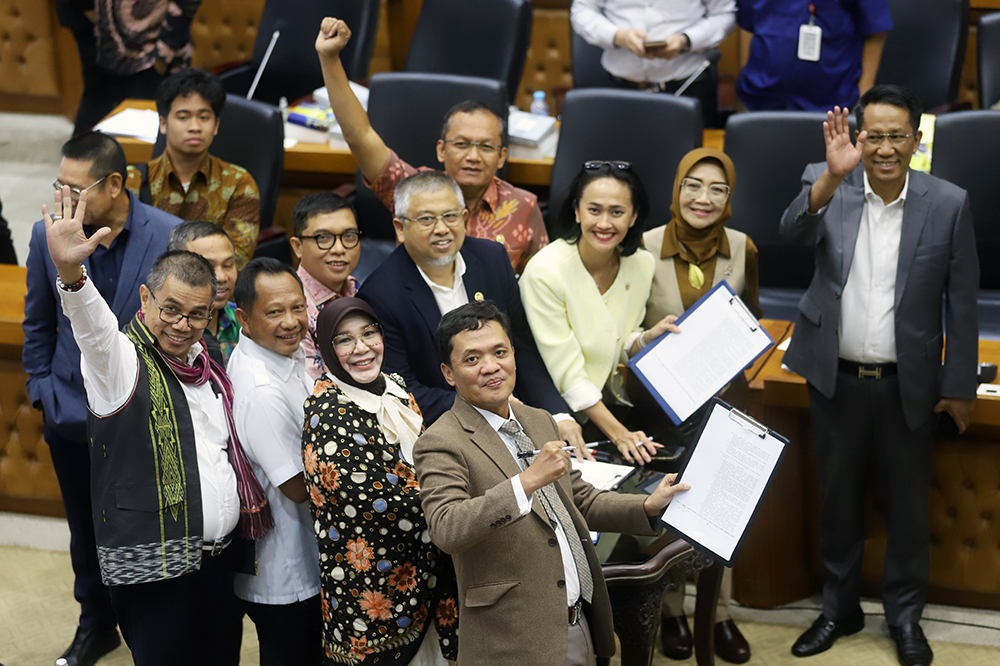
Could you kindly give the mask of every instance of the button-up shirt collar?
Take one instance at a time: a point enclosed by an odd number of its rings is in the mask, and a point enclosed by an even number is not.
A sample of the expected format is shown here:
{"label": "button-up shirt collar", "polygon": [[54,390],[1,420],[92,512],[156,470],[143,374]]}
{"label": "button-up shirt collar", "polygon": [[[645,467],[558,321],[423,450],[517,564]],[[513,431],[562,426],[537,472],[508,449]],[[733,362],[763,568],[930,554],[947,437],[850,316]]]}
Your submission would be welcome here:
{"label": "button-up shirt collar", "polygon": [[455,257],[454,264],[454,281],[452,287],[446,287],[435,283],[417,264],[417,270],[430,289],[434,297],[442,316],[454,309],[469,302],[468,295],[465,289],[463,277],[466,271],[466,264],[460,251]]}

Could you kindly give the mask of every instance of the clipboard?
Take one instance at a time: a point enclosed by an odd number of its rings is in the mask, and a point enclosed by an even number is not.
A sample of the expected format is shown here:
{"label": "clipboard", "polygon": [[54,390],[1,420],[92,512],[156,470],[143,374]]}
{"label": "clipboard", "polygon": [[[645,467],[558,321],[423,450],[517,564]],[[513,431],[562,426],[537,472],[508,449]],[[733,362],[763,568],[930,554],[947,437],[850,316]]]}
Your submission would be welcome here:
{"label": "clipboard", "polygon": [[[677,480],[692,483],[692,490],[676,495],[659,518],[668,528],[696,547],[711,554],[729,566],[733,565],[745,540],[748,531],[771,484],[789,443],[788,439],[717,398],[713,398],[699,429],[697,438],[683,460]],[[704,467],[717,463],[721,470],[730,461],[728,457],[715,461],[720,442],[713,442],[711,451],[700,445],[707,428],[713,417],[721,418],[725,415],[725,425],[733,432],[742,433],[747,441],[760,441],[762,450],[770,451],[766,467],[757,478],[755,490],[747,495],[753,498],[753,507],[747,502],[741,504],[739,515],[734,524],[726,524],[727,517],[720,518],[717,505],[726,503],[716,501],[718,495],[728,491],[701,487],[703,498],[697,499],[693,495],[684,497],[696,490],[697,482],[685,477],[699,453],[700,446],[705,458],[696,460],[695,464],[701,473]],[[725,473],[721,471],[711,480],[713,486],[724,485]],[[718,547],[720,534],[729,531],[724,540],[728,546],[725,550]],[[688,529],[689,525],[702,525],[702,528]],[[733,446],[732,439],[727,446]]]}
{"label": "clipboard", "polygon": [[721,280],[691,307],[687,309],[679,319],[675,321],[675,325],[681,326],[683,322],[695,314],[702,305],[711,298],[715,297],[720,290],[728,291],[728,302],[736,316],[736,321],[741,322],[752,333],[762,335],[765,342],[752,358],[713,390],[708,398],[687,412],[678,413],[664,398],[655,385],[654,381],[642,368],[644,358],[655,350],[657,346],[671,335],[669,332],[651,342],[642,350],[630,359],[629,364],[630,373],[638,377],[661,408],[670,418],[675,425],[679,425],[726,385],[732,381],[734,377],[751,365],[762,355],[774,345],[774,340],[760,324],[725,279]]}

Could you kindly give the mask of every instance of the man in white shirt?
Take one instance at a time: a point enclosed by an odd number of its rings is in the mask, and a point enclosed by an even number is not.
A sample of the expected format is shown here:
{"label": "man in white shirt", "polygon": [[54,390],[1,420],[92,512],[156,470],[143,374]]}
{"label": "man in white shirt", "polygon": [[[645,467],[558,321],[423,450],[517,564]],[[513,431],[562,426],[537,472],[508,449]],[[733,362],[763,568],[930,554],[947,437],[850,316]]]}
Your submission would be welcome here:
{"label": "man in white shirt", "polygon": [[571,23],[574,31],[589,43],[606,49],[601,61],[604,68],[625,87],[658,92],[674,93],[691,77],[698,74],[682,95],[701,100],[704,126],[715,127],[718,102],[717,77],[711,67],[700,70],[706,62],[704,51],[718,46],[734,27],[736,20],[736,0],[574,0],[571,9]]}
{"label": "man in white shirt", "polygon": [[312,382],[307,375],[305,351],[299,345],[308,333],[307,306],[302,284],[292,268],[272,258],[257,258],[250,261],[240,274],[235,287],[236,317],[241,326],[240,340],[230,358],[228,370],[234,389],[233,415],[237,431],[255,473],[266,493],[276,523],[273,532],[255,542],[257,575],[236,574],[236,595],[245,602],[246,611],[257,627],[261,666],[295,666],[320,663],[322,639],[318,550],[309,515],[302,454],[303,403],[311,392]]}
{"label": "man in white shirt", "polygon": [[141,311],[123,329],[81,265],[111,230],[99,229],[88,238],[82,228],[88,193],[82,192],[73,216],[69,187],[64,186],[52,217],[43,205],[48,250],[57,272],[60,300],[82,354],[80,366],[89,403],[88,436],[91,445],[93,504],[99,563],[124,637],[138,666],[186,663],[238,664],[241,639],[241,612],[232,588],[237,548],[232,543],[238,524],[249,539],[263,537],[270,525],[270,510],[242,451],[231,420],[231,387],[224,371],[210,360],[200,337],[209,320],[216,287],[213,268],[204,258],[186,251],[164,253],[154,264],[140,290]]}
{"label": "man in white shirt", "polygon": [[850,141],[847,109],[834,108],[824,125],[828,161],[806,167],[803,190],[783,214],[780,231],[789,240],[816,245],[816,273],[799,306],[799,316],[784,363],[807,379],[822,497],[821,554],[828,572],[822,614],[791,648],[796,657],[812,656],[829,648],[838,637],[860,631],[866,622],[858,600],[864,545],[864,503],[869,460],[875,458],[887,510],[888,536],[882,592],[886,620],[903,666],[928,666],[933,654],[919,626],[930,572],[928,494],[932,473],[932,446],[937,419],[952,419],[960,432],[966,429],[976,394],[978,336],[977,299],[979,273],[968,193],[951,184],[907,167],[920,142],[920,101],[910,92],[897,86],[874,86],[863,95],[857,108],[857,146]]}

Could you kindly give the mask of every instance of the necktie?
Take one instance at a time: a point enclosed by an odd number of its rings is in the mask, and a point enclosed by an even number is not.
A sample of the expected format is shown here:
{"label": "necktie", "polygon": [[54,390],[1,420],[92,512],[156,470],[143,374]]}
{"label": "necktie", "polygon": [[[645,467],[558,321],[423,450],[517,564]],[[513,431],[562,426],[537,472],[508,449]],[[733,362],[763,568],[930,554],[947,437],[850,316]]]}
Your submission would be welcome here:
{"label": "necktie", "polygon": [[[553,484],[547,484],[534,493],[540,495],[543,508],[551,521],[558,521],[563,527],[576,567],[580,584],[582,598],[589,603],[592,599],[593,591],[593,580],[584,549],[569,513]],[[499,430],[513,439],[519,452],[534,451],[536,447],[528,436],[523,431],[519,423],[509,419]],[[528,460],[524,458],[517,458],[522,470],[528,468]]]}

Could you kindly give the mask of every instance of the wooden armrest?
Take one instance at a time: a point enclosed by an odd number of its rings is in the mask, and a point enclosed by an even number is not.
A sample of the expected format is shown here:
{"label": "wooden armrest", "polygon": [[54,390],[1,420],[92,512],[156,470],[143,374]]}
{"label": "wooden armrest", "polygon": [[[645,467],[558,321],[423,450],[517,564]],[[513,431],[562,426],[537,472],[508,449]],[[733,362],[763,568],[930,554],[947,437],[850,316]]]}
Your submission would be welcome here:
{"label": "wooden armrest", "polygon": [[682,539],[676,539],[662,548],[645,562],[634,564],[613,564],[603,565],[602,570],[608,587],[646,585],[660,579],[668,570],[693,556],[695,551],[691,545]]}

